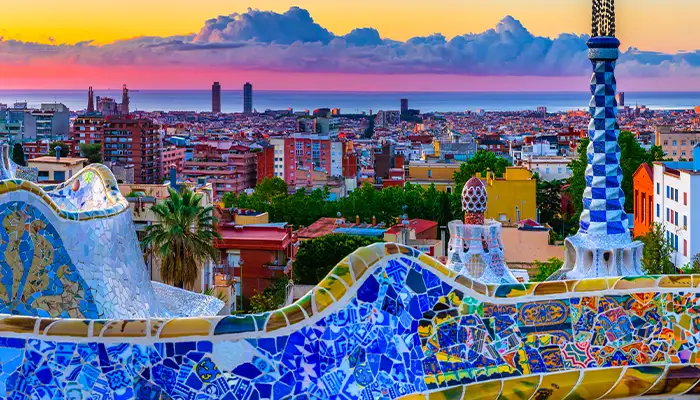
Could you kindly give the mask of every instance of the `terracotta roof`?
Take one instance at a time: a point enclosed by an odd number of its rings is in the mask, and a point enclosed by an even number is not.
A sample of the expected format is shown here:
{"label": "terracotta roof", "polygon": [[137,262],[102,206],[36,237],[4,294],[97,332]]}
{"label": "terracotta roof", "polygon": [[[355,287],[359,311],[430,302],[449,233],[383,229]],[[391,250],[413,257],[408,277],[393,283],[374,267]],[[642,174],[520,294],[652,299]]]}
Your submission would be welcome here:
{"label": "terracotta roof", "polygon": [[[436,226],[437,226],[437,222],[428,220],[420,219],[413,219],[409,221],[409,227],[414,230],[417,235],[422,233]],[[395,234],[400,233],[404,225],[398,224],[391,227],[386,233]]]}

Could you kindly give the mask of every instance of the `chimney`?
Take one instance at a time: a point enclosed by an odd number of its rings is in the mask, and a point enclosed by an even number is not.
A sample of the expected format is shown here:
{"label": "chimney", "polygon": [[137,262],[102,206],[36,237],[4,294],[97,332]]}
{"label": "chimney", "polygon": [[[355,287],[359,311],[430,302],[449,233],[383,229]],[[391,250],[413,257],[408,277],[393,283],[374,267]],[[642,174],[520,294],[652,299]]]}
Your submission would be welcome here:
{"label": "chimney", "polygon": [[61,146],[57,146],[53,149],[55,150],[56,158],[57,161],[60,160],[61,156],[61,152],[62,148]]}
{"label": "chimney", "polygon": [[170,187],[176,190],[177,186],[177,171],[175,167],[171,166],[169,171],[169,175]]}
{"label": "chimney", "polygon": [[356,225],[360,225],[360,219],[359,215],[356,215],[356,219],[355,223]]}
{"label": "chimney", "polygon": [[693,170],[696,171],[700,171],[700,142],[698,145],[697,143],[693,149]]}
{"label": "chimney", "polygon": [[372,219],[372,226],[376,226],[377,222],[376,221],[376,216],[373,216]]}

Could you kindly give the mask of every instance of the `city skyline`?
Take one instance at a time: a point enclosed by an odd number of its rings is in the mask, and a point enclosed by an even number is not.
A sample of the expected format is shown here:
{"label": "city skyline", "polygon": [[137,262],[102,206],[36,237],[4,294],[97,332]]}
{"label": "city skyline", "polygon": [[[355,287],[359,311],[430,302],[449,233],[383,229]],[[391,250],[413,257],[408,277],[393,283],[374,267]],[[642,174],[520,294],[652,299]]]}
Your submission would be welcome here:
{"label": "city skyline", "polygon": [[[249,80],[260,90],[457,91],[497,91],[522,90],[577,91],[580,79],[588,75],[585,42],[589,28],[586,2],[565,1],[552,5],[544,1],[529,1],[526,6],[507,0],[500,0],[475,8],[475,1],[451,5],[464,20],[461,27],[455,25],[452,13],[445,13],[444,23],[436,25],[437,16],[432,8],[419,16],[414,1],[392,13],[379,13],[386,5],[376,6],[369,15],[358,15],[357,4],[342,21],[328,13],[329,8],[314,1],[301,2],[302,7],[285,8],[285,4],[275,0],[261,3],[259,10],[240,10],[241,5],[231,6],[210,0],[204,0],[196,13],[180,15],[185,6],[165,10],[147,24],[138,24],[138,13],[131,13],[120,20],[119,28],[106,21],[94,27],[96,18],[87,19],[79,31],[70,22],[84,13],[82,9],[71,8],[71,12],[42,25],[43,13],[23,26],[28,17],[22,7],[10,7],[11,20],[0,31],[0,89],[77,89],[87,87],[117,87],[123,83],[142,89],[202,89],[219,80],[224,87],[237,87]],[[691,25],[679,34],[676,23],[660,22],[650,31],[646,22],[650,11],[679,13],[677,23],[686,19],[681,0],[668,1],[664,7],[649,1],[620,1],[618,7],[625,16],[617,24],[624,51],[619,64],[619,75],[625,77],[626,90],[700,90],[700,66],[696,52],[678,51],[695,48]],[[544,9],[558,18],[543,17]],[[218,17],[206,19],[202,11]]]}

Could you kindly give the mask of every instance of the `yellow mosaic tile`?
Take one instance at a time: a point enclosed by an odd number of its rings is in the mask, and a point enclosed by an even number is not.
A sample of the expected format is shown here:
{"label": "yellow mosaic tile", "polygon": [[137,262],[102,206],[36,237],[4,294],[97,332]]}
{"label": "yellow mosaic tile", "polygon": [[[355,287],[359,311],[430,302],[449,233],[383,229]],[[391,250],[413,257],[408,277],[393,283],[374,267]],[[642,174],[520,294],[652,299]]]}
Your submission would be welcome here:
{"label": "yellow mosaic tile", "polygon": [[612,391],[605,396],[609,398],[618,398],[635,397],[640,396],[650,389],[664,372],[665,368],[660,366],[641,366],[639,367],[629,367],[619,382]]}
{"label": "yellow mosaic tile", "polygon": [[548,295],[562,294],[568,292],[568,288],[566,283],[562,281],[554,281],[550,282],[542,282],[537,285],[534,290],[534,294],[539,296]]}
{"label": "yellow mosaic tile", "polygon": [[306,319],[306,316],[303,311],[302,308],[295,304],[291,305],[280,310],[286,315],[289,325],[293,325]]}
{"label": "yellow mosaic tile", "polygon": [[102,337],[143,337],[147,336],[147,320],[122,320],[120,321],[113,321],[109,323],[102,333]]}
{"label": "yellow mosaic tile", "polygon": [[321,312],[325,309],[331,305],[335,303],[335,301],[330,293],[323,289],[315,289],[313,294],[314,300],[316,307],[316,312]]}
{"label": "yellow mosaic tile", "polygon": [[498,400],[528,400],[535,392],[539,386],[540,380],[540,376],[531,376],[529,377],[505,380],[503,384],[502,390]]}
{"label": "yellow mosaic tile", "polygon": [[66,320],[59,320],[50,325],[46,331],[46,335],[51,336],[58,336],[81,337],[88,337],[88,330],[90,321],[86,320],[64,319]]}
{"label": "yellow mosaic tile", "polygon": [[[363,257],[358,254],[359,250],[358,250],[347,257],[349,263],[351,267],[355,277],[358,280],[363,276],[366,271],[368,267]],[[377,257],[375,253],[369,249],[359,249],[364,251],[363,253],[369,252],[374,253],[373,258]],[[365,257],[370,258],[369,254]]]}
{"label": "yellow mosaic tile", "polygon": [[328,275],[319,283],[317,287],[326,289],[337,300],[341,299],[346,292],[346,288],[342,281],[335,277],[330,275]]}
{"label": "yellow mosaic tile", "polygon": [[695,385],[700,379],[700,369],[696,366],[670,366],[667,370],[664,376],[648,391],[643,395],[648,396],[670,395],[683,394]]}
{"label": "yellow mosaic tile", "polygon": [[584,292],[595,292],[609,289],[608,288],[607,279],[605,278],[593,278],[591,279],[584,279],[578,282],[578,283],[575,287],[575,292],[581,293]]}
{"label": "yellow mosaic tile", "polygon": [[686,288],[692,286],[692,276],[688,275],[669,275],[661,277],[658,283],[658,287],[663,288]]}
{"label": "yellow mosaic tile", "polygon": [[155,337],[156,337],[160,329],[164,324],[168,320],[158,319],[152,319],[148,322],[150,322],[150,336]]}
{"label": "yellow mosaic tile", "polygon": [[692,287],[700,287],[700,275],[692,275]]}
{"label": "yellow mosaic tile", "polygon": [[455,282],[467,288],[468,289],[472,289],[473,281],[468,278],[464,276],[460,275],[458,275],[455,280]]}
{"label": "yellow mosaic tile", "polygon": [[44,334],[46,330],[51,324],[57,320],[58,319],[53,319],[41,318],[43,319],[39,319],[38,324],[37,330],[38,334]]}
{"label": "yellow mosaic tile", "polygon": [[286,318],[282,311],[275,311],[270,315],[266,324],[266,331],[271,332],[288,326]]}
{"label": "yellow mosaic tile", "polygon": [[446,276],[452,278],[457,274],[448,268],[444,265],[433,258],[424,253],[421,253],[418,258],[421,262],[431,267]]}
{"label": "yellow mosaic tile", "polygon": [[560,373],[548,374],[543,375],[539,386],[533,398],[540,398],[550,400],[563,400],[577,385],[581,375],[581,370]]}
{"label": "yellow mosaic tile", "polygon": [[348,286],[352,286],[354,282],[353,279],[349,264],[346,259],[342,261],[333,268],[330,273],[336,276],[344,281]]}
{"label": "yellow mosaic tile", "polygon": [[618,280],[614,286],[611,286],[613,289],[620,290],[639,289],[644,288],[656,288],[657,281],[655,278],[647,277],[623,277]]}
{"label": "yellow mosaic tile", "polygon": [[467,386],[464,393],[463,400],[493,400],[497,399],[501,392],[502,386],[502,381],[498,380],[476,384]]}
{"label": "yellow mosaic tile", "polygon": [[428,399],[431,400],[461,400],[463,395],[464,387],[460,386],[446,390],[429,394]]}
{"label": "yellow mosaic tile", "polygon": [[31,317],[12,316],[8,316],[0,319],[0,332],[23,333],[33,333],[37,322],[37,318]]}
{"label": "yellow mosaic tile", "polygon": [[102,330],[107,323],[109,323],[109,321],[103,320],[93,320],[92,323],[91,332],[91,336],[94,337],[100,337],[101,335]]}
{"label": "yellow mosaic tile", "polygon": [[488,295],[487,289],[486,285],[483,284],[477,281],[472,281],[472,290],[473,290],[478,293],[484,295]]}
{"label": "yellow mosaic tile", "polygon": [[564,400],[598,399],[608,392],[617,382],[624,369],[622,368],[605,368],[607,369],[587,370],[583,370],[583,376],[576,388]]}
{"label": "yellow mosaic tile", "polygon": [[211,329],[211,325],[208,320],[200,318],[180,318],[167,321],[159,333],[159,338],[169,338],[195,336],[208,336]]}
{"label": "yellow mosaic tile", "polygon": [[295,303],[296,304],[304,310],[306,314],[310,317],[314,314],[312,305],[312,301],[313,295],[312,297],[312,292],[310,291]]}

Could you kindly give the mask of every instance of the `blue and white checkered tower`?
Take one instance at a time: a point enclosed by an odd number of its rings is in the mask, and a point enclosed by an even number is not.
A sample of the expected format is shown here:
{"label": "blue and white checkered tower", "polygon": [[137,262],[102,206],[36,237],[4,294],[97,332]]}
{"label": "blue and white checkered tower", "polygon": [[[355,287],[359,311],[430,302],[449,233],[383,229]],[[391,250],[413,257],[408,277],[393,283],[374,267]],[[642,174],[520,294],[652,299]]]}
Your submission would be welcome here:
{"label": "blue and white checkered tower", "polygon": [[575,278],[633,275],[643,275],[641,268],[642,243],[631,241],[627,214],[624,209],[625,197],[621,185],[623,175],[620,165],[621,154],[618,139],[620,133],[617,121],[618,108],[615,96],[616,92],[615,65],[618,58],[620,42],[615,36],[614,0],[593,0],[593,34],[588,42],[589,56],[593,66],[593,74],[590,85],[592,97],[590,103],[591,119],[588,132],[590,140],[587,150],[588,165],[585,172],[586,186],[583,197],[584,209],[580,218],[580,228],[578,234],[566,240],[566,261],[563,271],[568,279]]}

